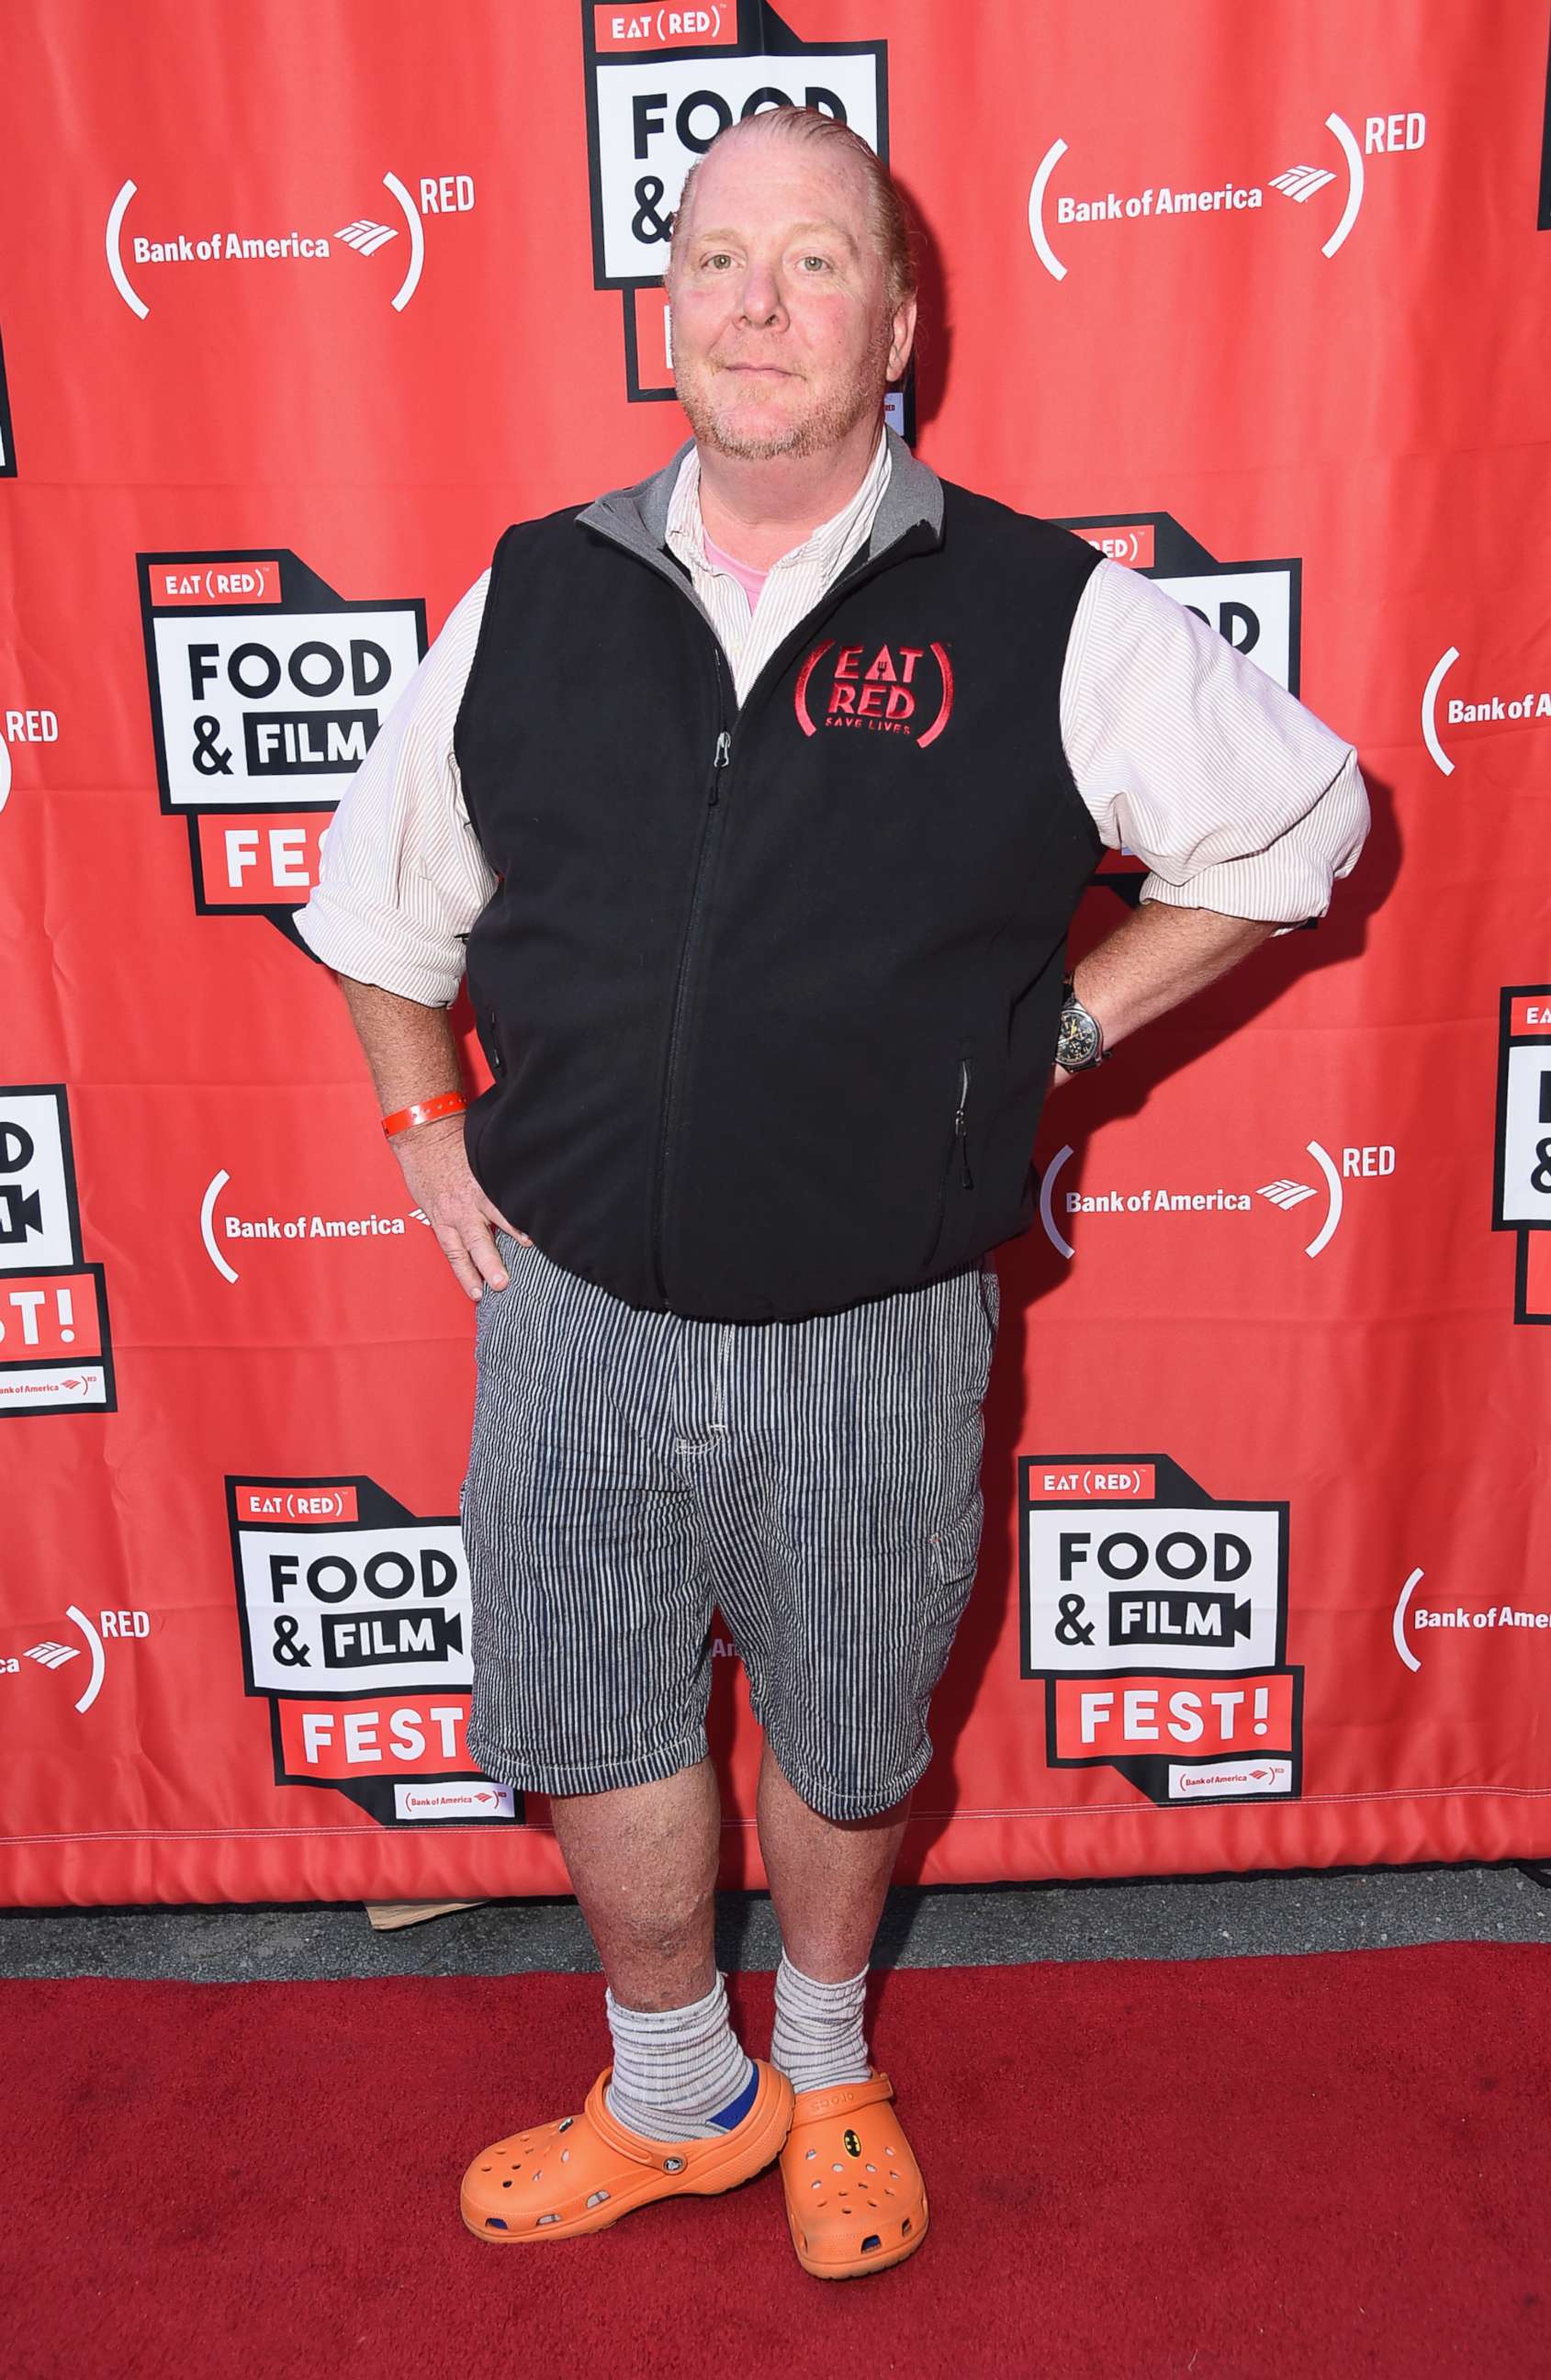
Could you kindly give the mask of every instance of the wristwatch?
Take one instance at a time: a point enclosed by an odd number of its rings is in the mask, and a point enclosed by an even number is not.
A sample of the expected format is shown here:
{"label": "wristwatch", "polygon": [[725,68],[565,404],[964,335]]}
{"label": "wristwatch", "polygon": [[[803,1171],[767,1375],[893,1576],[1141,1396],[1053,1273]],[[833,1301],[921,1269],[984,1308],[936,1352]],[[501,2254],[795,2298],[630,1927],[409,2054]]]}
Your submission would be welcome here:
{"label": "wristwatch", "polygon": [[1103,1062],[1103,1034],[1099,1022],[1076,996],[1071,977],[1064,981],[1055,1054],[1055,1062],[1070,1072],[1090,1070]]}

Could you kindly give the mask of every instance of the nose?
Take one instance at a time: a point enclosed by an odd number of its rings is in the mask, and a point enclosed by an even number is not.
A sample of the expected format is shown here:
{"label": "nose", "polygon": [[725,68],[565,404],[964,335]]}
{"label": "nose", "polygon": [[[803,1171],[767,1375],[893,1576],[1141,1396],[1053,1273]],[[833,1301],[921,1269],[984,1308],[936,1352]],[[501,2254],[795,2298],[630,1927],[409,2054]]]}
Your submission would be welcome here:
{"label": "nose", "polygon": [[751,263],[745,274],[740,295],[739,318],[751,328],[768,328],[784,323],[786,310],[779,279],[769,266]]}

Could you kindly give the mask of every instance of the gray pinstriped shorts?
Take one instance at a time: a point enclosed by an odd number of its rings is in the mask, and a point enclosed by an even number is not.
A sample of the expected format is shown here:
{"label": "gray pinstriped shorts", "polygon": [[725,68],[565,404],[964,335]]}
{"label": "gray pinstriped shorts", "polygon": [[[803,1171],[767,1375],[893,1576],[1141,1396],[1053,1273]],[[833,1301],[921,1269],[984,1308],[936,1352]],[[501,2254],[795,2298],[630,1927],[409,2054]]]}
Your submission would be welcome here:
{"label": "gray pinstriped shorts", "polygon": [[834,1819],[871,1815],[903,1798],[928,1765],[927,1706],[974,1582],[981,1528],[982,1411],[999,1317],[1000,1283],[988,1261],[927,1286],[797,1322],[718,1323],[635,1308],[501,1233],[509,1288],[482,1296],[477,1320],[478,1397],[462,1512],[472,1593],[471,1757],[491,1777],[546,1794],[589,1793],[666,1778],[705,1756],[713,1605],[728,1622],[748,1677],[753,1707],[785,1776],[811,1807]]}

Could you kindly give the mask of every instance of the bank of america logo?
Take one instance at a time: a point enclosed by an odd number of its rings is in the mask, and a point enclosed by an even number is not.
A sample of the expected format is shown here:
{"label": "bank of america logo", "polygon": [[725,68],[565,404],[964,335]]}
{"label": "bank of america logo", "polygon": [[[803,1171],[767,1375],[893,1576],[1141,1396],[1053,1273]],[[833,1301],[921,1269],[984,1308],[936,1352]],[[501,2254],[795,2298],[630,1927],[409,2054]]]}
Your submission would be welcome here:
{"label": "bank of america logo", "polygon": [[77,1656],[77,1648],[67,1646],[51,1639],[27,1649],[27,1656],[52,1670],[59,1668]]}
{"label": "bank of america logo", "polygon": [[1315,1195],[1312,1186],[1303,1184],[1290,1178],[1281,1178],[1259,1188],[1258,1194],[1284,1210],[1288,1210]]}
{"label": "bank of america logo", "polygon": [[1299,166],[1271,179],[1272,185],[1298,202],[1304,202],[1318,190],[1335,179],[1334,173],[1308,166]]}
{"label": "bank of america logo", "polygon": [[370,255],[396,236],[395,228],[367,219],[358,219],[338,231],[335,236],[362,255]]}

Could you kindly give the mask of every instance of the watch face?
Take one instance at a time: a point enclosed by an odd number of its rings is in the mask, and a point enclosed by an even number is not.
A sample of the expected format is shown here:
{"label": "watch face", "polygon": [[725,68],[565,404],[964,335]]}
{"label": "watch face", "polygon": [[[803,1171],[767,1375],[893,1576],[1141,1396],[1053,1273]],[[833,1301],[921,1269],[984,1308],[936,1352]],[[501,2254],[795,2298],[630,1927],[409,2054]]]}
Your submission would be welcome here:
{"label": "watch face", "polygon": [[1074,1004],[1061,1010],[1057,1048],[1057,1062],[1070,1071],[1092,1065],[1098,1055],[1099,1029],[1095,1019],[1079,1005]]}

